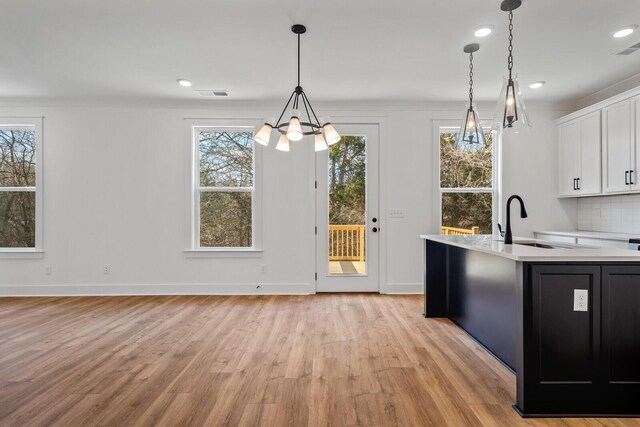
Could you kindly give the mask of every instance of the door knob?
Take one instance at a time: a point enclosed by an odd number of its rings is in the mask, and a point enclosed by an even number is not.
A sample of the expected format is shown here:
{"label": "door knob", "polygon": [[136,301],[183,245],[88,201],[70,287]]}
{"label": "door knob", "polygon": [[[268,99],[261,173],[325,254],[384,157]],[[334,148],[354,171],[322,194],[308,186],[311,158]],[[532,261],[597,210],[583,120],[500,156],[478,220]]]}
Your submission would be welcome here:
{"label": "door knob", "polygon": [[377,222],[377,218],[373,217],[375,218],[372,218],[372,222],[375,222],[373,223]]}
{"label": "door knob", "polygon": [[373,227],[372,230],[374,233],[378,231],[378,228],[377,227]]}

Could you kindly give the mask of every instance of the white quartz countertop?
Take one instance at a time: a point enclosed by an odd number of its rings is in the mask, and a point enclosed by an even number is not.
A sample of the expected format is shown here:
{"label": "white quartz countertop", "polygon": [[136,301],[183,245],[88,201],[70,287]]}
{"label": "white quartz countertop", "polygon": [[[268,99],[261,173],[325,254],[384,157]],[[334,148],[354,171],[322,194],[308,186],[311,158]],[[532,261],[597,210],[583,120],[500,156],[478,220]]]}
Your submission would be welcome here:
{"label": "white quartz countertop", "polygon": [[[640,262],[640,251],[635,251],[623,249],[598,247],[553,242],[542,240],[519,238],[514,238],[514,245],[505,245],[502,241],[494,240],[494,236],[490,235],[419,235],[423,239],[428,240],[462,248],[491,254],[518,261],[539,262],[543,261],[558,262]],[[516,243],[535,243],[555,246],[560,248],[549,249],[522,245]]]}
{"label": "white quartz countertop", "polygon": [[585,231],[550,231],[534,231],[534,233],[543,234],[562,236],[587,238],[594,239],[615,240],[628,242],[629,239],[640,239],[640,235],[636,234],[616,233],[605,232]]}

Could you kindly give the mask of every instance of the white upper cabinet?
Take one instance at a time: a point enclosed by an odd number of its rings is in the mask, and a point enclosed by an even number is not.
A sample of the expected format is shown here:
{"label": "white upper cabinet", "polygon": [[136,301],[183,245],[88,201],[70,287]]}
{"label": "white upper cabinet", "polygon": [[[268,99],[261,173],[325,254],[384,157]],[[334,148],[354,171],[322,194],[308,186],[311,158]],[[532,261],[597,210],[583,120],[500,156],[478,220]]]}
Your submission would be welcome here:
{"label": "white upper cabinet", "polygon": [[631,99],[632,112],[634,115],[634,125],[633,131],[631,161],[632,159],[631,184],[631,189],[635,191],[640,191],[640,114],[640,96]]}
{"label": "white upper cabinet", "polygon": [[558,125],[558,165],[559,195],[564,196],[581,196],[597,194],[601,193],[601,144],[600,110]]}
{"label": "white upper cabinet", "polygon": [[558,127],[558,161],[559,195],[566,196],[576,195],[577,189],[576,183],[579,173],[579,132],[577,119],[563,124]]}
{"label": "white upper cabinet", "polygon": [[602,112],[603,134],[603,161],[604,183],[604,193],[630,192],[631,188],[631,183],[635,177],[635,171],[632,167],[631,157],[632,153],[633,132],[632,125],[632,104],[630,100],[625,100],[603,108]]}

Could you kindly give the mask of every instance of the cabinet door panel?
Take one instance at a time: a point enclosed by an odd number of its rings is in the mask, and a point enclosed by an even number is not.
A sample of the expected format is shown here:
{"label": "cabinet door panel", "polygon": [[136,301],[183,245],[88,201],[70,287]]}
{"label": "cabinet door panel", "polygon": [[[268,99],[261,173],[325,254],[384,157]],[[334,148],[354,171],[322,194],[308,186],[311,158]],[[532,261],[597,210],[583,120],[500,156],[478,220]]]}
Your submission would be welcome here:
{"label": "cabinet door panel", "polygon": [[599,194],[601,191],[601,132],[600,113],[599,111],[579,119],[580,160],[579,187],[578,193],[582,195],[593,194]]}
{"label": "cabinet door panel", "polygon": [[[599,267],[587,266],[534,266],[533,271],[533,341],[539,343],[532,353],[536,359],[535,364],[539,370],[536,376],[539,383],[590,383],[596,380],[595,370],[598,348],[595,344],[598,333],[600,271]],[[574,289],[583,289],[589,292],[588,311],[573,311]]]}
{"label": "cabinet door panel", "polygon": [[559,194],[566,196],[576,195],[575,182],[574,180],[579,177],[578,169],[579,143],[579,125],[578,121],[573,121],[560,125],[558,129],[558,162]]}
{"label": "cabinet door panel", "polygon": [[604,354],[604,377],[609,384],[616,383],[622,384],[640,383],[640,267],[626,266],[603,267],[602,302],[602,335]]}
{"label": "cabinet door panel", "polygon": [[630,187],[626,179],[626,171],[630,170],[631,142],[632,131],[631,124],[631,104],[628,99],[610,106],[603,109],[603,141],[605,161],[604,192],[622,192],[629,191]]}
{"label": "cabinet door panel", "polygon": [[632,159],[633,178],[631,188],[635,191],[640,191],[640,97],[632,98],[632,107],[635,113],[635,127],[633,136],[632,151],[631,155]]}

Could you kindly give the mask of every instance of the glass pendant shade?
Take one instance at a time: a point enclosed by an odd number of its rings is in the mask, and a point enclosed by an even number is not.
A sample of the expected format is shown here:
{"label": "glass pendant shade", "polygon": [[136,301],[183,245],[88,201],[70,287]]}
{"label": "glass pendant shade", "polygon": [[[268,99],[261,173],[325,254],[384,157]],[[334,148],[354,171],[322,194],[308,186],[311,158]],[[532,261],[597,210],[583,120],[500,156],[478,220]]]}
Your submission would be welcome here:
{"label": "glass pendant shade", "polygon": [[456,137],[456,145],[461,148],[468,144],[477,144],[479,149],[485,145],[485,138],[477,110],[474,104],[470,104],[467,108],[459,132]]}
{"label": "glass pendant shade", "polygon": [[276,146],[276,149],[280,151],[289,152],[290,150],[290,144],[289,140],[286,135],[282,134],[281,134]]}
{"label": "glass pendant shade", "polygon": [[254,140],[260,144],[266,146],[268,145],[273,128],[272,124],[276,119],[268,119],[260,129],[256,135],[254,136]]}
{"label": "glass pendant shade", "polygon": [[316,152],[321,151],[328,149],[328,146],[322,133],[323,132],[319,132],[315,134],[314,139],[315,150]]}
{"label": "glass pendant shade", "polygon": [[497,132],[518,133],[529,130],[531,126],[523,97],[518,84],[517,75],[512,78],[504,77],[503,87],[499,97],[498,104],[494,115],[492,129]]}
{"label": "glass pendant shade", "polygon": [[291,118],[288,126],[287,133],[287,138],[291,141],[300,141],[303,137],[303,132],[301,126],[300,119],[299,121],[300,114],[300,110],[293,110],[291,113]]}

